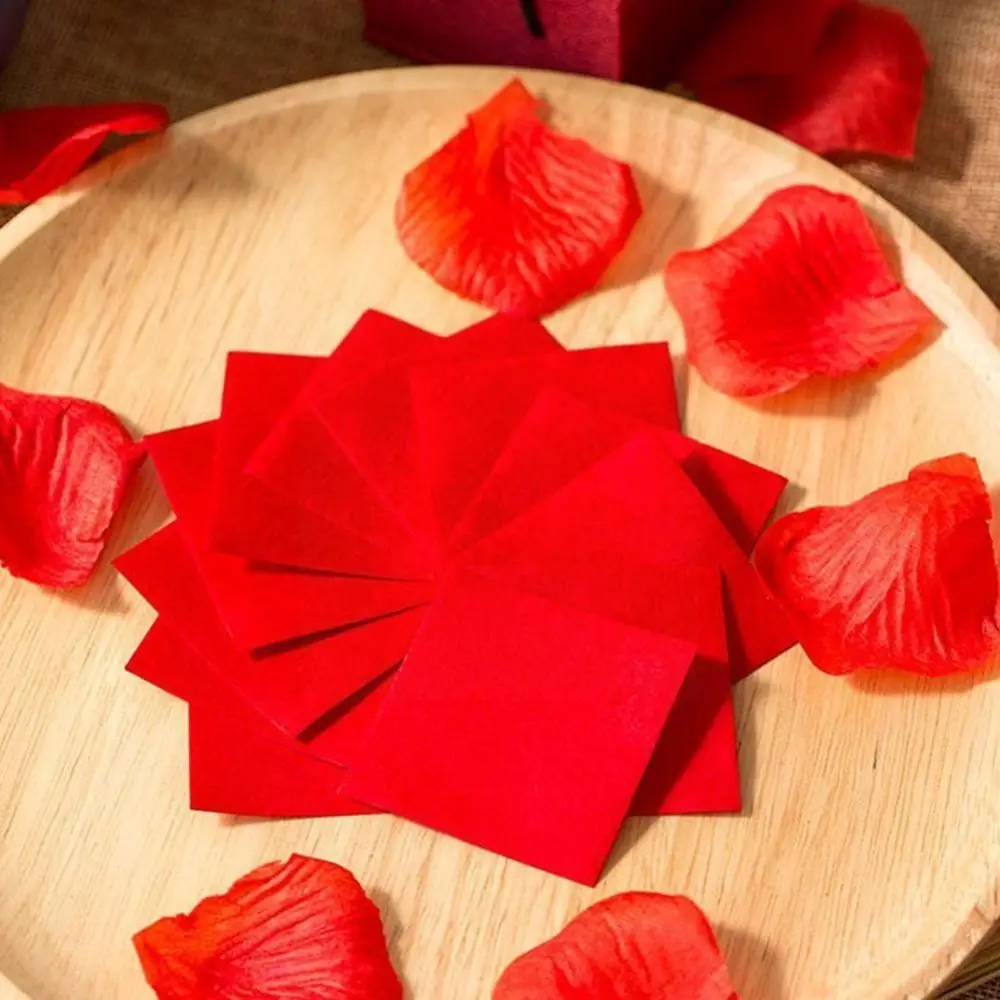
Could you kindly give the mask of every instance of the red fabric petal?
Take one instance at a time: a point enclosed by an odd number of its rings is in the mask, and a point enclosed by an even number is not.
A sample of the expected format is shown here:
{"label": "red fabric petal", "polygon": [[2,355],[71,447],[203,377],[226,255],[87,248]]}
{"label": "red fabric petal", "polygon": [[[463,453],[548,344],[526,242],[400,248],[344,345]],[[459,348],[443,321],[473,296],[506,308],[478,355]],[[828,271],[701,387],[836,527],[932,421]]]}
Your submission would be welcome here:
{"label": "red fabric petal", "polygon": [[919,35],[902,12],[858,2],[848,2],[836,11],[806,67],[792,75],[777,77],[762,74],[707,82],[696,88],[700,99],[777,132],[819,154],[838,153],[866,153],[913,159],[918,125],[924,101],[924,80],[931,61]]}
{"label": "red fabric petal", "polygon": [[467,126],[405,177],[396,210],[397,231],[406,253],[443,287],[500,312],[531,317],[547,314],[593,288],[625,243],[642,210],[630,167],[602,154],[583,141],[563,136],[544,125],[534,114],[538,102],[516,79],[470,116]]}
{"label": "red fabric petal", "polygon": [[717,21],[712,30],[687,58],[679,73],[680,82],[697,91],[750,76],[777,77],[800,72],[807,66],[834,12],[844,4],[846,0],[735,0]]}
{"label": "red fabric petal", "polygon": [[225,894],[204,899],[190,914],[163,918],[136,935],[134,942],[148,982],[161,1000],[359,1000],[400,1000],[403,991],[389,959],[379,912],[349,871],[330,862],[294,855],[287,862],[266,864],[238,880]]}
{"label": "red fabric petal", "polygon": [[989,526],[993,509],[976,461],[965,455],[954,455],[915,467],[906,481],[890,485],[844,507],[820,507],[783,517],[767,530],[756,549],[757,568],[791,613],[807,655],[822,670],[833,675],[884,667],[935,676],[972,669],[982,664],[1000,645],[996,621],[998,582]]}
{"label": "red fabric petal", "polygon": [[583,912],[555,937],[514,961],[502,974],[493,991],[493,1000],[715,1000],[737,1000],[711,925],[695,904],[683,897],[633,892],[606,899]]}
{"label": "red fabric petal", "polygon": [[49,587],[69,588],[83,584],[90,576],[102,552],[113,517],[120,506],[141,451],[117,417],[102,405],[79,399],[33,394],[0,385],[0,560],[12,574]]}
{"label": "red fabric petal", "polygon": [[19,204],[35,200],[65,184],[82,169],[110,134],[129,135],[160,131],[170,122],[166,108],[151,104],[124,104],[19,109],[0,113],[0,204]]}
{"label": "red fabric petal", "polygon": [[702,249],[676,253],[666,265],[666,287],[685,327],[688,358],[710,385],[732,396],[765,396],[786,391],[812,375],[841,376],[877,366],[914,337],[930,329],[936,321],[932,313],[894,274],[870,222],[855,198],[811,186],[794,186],[771,193],[742,225],[716,243]]}

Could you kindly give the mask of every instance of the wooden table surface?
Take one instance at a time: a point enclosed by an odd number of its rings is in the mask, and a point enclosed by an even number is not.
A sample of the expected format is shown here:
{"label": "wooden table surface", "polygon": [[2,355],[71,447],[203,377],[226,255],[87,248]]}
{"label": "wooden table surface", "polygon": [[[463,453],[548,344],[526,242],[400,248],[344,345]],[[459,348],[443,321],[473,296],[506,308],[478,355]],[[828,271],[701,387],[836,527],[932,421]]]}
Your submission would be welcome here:
{"label": "wooden table surface", "polygon": [[[581,888],[388,817],[292,822],[237,822],[191,813],[186,806],[186,736],[184,707],[122,673],[153,614],[108,568],[83,593],[60,598],[6,577],[0,580],[0,642],[0,970],[32,1000],[131,1000],[144,994],[129,935],[163,913],[185,910],[260,862],[299,850],[351,867],[383,908],[395,958],[415,1000],[486,997],[502,966],[596,899],[630,888],[687,893],[715,920],[742,1000],[887,1000],[926,993],[964,958],[1000,912],[999,687],[992,677],[937,682],[879,676],[846,681],[821,675],[794,650],[737,687],[746,808],[741,816],[631,821],[597,890]],[[636,164],[647,212],[605,288],[551,317],[551,330],[570,347],[668,338],[677,350],[689,433],[790,475],[792,503],[842,502],[903,475],[917,462],[960,449],[978,456],[988,482],[1000,482],[1000,319],[988,300],[942,251],[891,208],[829,165],[749,126],[671,98],[594,81],[525,73],[553,106],[555,123]],[[98,397],[146,432],[216,416],[225,352],[232,349],[329,352],[363,308],[377,307],[438,332],[455,330],[483,314],[441,290],[406,260],[393,235],[392,206],[402,173],[460,126],[463,114],[506,79],[500,71],[429,69],[348,76],[265,95],[192,119],[160,144],[100,169],[75,190],[29,210],[0,232],[0,308],[4,317],[0,380],[30,389]],[[775,187],[809,180],[859,195],[898,241],[906,278],[946,324],[933,346],[882,376],[808,388],[759,406],[740,404],[708,390],[683,364],[683,338],[658,276],[668,253],[724,233]],[[167,518],[166,507],[147,469],[113,549],[133,544]]]}

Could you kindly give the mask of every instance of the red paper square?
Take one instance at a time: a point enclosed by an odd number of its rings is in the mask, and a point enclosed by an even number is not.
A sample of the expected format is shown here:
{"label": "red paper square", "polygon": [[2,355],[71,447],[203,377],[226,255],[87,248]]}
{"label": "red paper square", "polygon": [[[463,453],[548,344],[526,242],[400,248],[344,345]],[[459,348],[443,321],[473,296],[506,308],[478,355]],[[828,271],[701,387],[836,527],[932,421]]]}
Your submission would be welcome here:
{"label": "red paper square", "polygon": [[542,387],[557,387],[589,401],[660,426],[676,428],[679,422],[669,347],[663,343],[544,354],[510,361],[478,362],[418,370],[411,376],[416,419],[439,540],[447,541],[470,503],[503,451],[508,439],[527,413]]}
{"label": "red paper square", "polygon": [[[557,389],[545,388],[539,393],[522,421],[510,436],[501,455],[469,506],[452,537],[450,547],[454,553],[481,539],[540,502],[645,428],[653,432],[654,427],[627,414],[595,405]],[[784,477],[687,437],[674,429],[655,429],[670,454],[699,489],[728,530],[747,552],[754,546],[787,482]]]}
{"label": "red paper square", "polygon": [[331,363],[320,366],[293,406],[279,419],[248,465],[246,470],[270,488],[343,529],[429,565],[434,561],[422,461],[409,391],[409,371],[415,366],[473,359],[563,353],[540,323],[496,316],[447,338],[428,337],[377,371],[346,384],[339,367]]}
{"label": "red paper square", "polygon": [[369,620],[424,603],[434,595],[433,583],[383,580],[276,569],[253,569],[241,558],[214,553],[208,550],[211,515],[209,500],[203,488],[212,473],[218,422],[212,422],[147,436],[145,444],[167,496],[196,555],[200,573],[222,621],[238,647],[251,650]]}
{"label": "red paper square", "polygon": [[[337,707],[382,676],[392,671],[404,657],[421,618],[422,609],[407,611],[261,657],[250,657],[232,645],[203,585],[192,553],[175,522],[120,557],[116,564],[123,574],[174,629],[210,664],[231,689],[275,725],[291,735],[307,734],[312,751],[340,764],[353,753],[358,733],[352,723],[337,714]],[[347,748],[342,745],[345,732],[350,737]]]}
{"label": "red paper square", "polygon": [[410,372],[415,364],[451,363],[474,359],[522,357],[544,353],[562,353],[562,348],[539,322],[495,315],[448,338],[430,341],[403,363],[392,364],[368,378],[357,380],[345,387],[332,383],[326,371],[320,370],[304,392],[313,412],[384,502],[419,538],[433,537],[420,449],[416,433],[410,387]]}
{"label": "red paper square", "polygon": [[289,407],[321,364],[348,382],[387,364],[391,358],[413,351],[414,346],[434,337],[394,318],[372,311],[363,315],[329,359],[233,352],[228,358],[219,436],[219,449],[213,485],[213,546],[220,551],[245,556],[264,562],[362,575],[395,578],[418,578],[427,574],[421,559],[408,559],[406,550],[386,548],[386,539],[370,541],[336,528],[318,514],[306,510],[243,472],[245,466],[281,414]]}
{"label": "red paper square", "polygon": [[[543,573],[513,571],[507,582],[571,607],[688,642],[698,651],[663,730],[639,788],[631,813],[638,815],[737,812],[741,809],[740,779],[720,576],[717,570],[682,564],[663,566],[625,558],[616,563],[590,561],[583,552],[556,552]],[[504,580],[502,566],[489,573]]]}
{"label": "red paper square", "polygon": [[590,885],[597,880],[695,653],[690,644],[577,610],[467,571],[448,581],[430,610],[376,720],[364,753],[347,776],[344,793],[498,853]]}
{"label": "red paper square", "polygon": [[673,458],[659,431],[639,432],[622,447],[589,467],[585,472],[496,533],[467,551],[462,559],[473,565],[489,567],[536,589],[562,582],[565,587],[587,565],[612,567],[644,562],[665,567],[686,562],[722,571],[728,631],[727,641],[733,680],[738,680],[794,644],[794,635],[786,616],[763,584],[750,561]]}
{"label": "red paper square", "polygon": [[210,667],[163,621],[157,620],[132,656],[128,671],[158,686],[165,678],[177,689],[173,692],[189,702],[190,801],[192,809],[246,816],[273,817],[299,817],[357,815],[372,812],[371,808],[342,796],[339,791],[345,772],[339,767],[317,759],[237,699],[219,698]]}
{"label": "red paper square", "polygon": [[736,722],[728,668],[710,660],[698,658],[681,689],[630,809],[632,816],[732,813],[741,811],[742,803]]}

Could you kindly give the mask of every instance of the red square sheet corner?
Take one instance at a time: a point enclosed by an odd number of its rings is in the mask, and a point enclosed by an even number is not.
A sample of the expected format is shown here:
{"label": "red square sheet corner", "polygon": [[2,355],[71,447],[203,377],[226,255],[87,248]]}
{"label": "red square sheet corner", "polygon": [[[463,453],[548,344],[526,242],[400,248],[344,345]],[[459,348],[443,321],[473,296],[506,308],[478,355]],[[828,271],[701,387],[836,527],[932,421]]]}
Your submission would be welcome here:
{"label": "red square sheet corner", "polygon": [[342,793],[519,861],[586,884],[596,883],[696,652],[692,645],[668,636],[589,614],[467,570],[452,575],[431,607],[375,723],[364,753],[349,773]]}

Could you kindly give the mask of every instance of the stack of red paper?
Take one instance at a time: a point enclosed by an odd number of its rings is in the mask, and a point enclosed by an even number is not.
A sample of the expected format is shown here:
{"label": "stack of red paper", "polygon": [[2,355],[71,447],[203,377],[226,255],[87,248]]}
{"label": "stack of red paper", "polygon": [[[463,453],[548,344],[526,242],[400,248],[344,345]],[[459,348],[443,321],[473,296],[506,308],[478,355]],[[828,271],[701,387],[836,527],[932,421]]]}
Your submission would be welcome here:
{"label": "stack of red paper", "polygon": [[258,816],[319,816],[388,811],[529,864],[590,884],[596,881],[625,816],[739,810],[740,790],[730,684],[791,645],[788,623],[746,557],[785,484],[784,478],[679,434],[670,353],[664,343],[566,351],[537,322],[495,317],[445,339],[373,311],[363,317],[329,358],[241,353],[229,355],[220,420],[150,436],[147,448],[178,519],[120,558],[118,567],[160,614],[129,669],[189,703],[191,804],[197,809]]}

